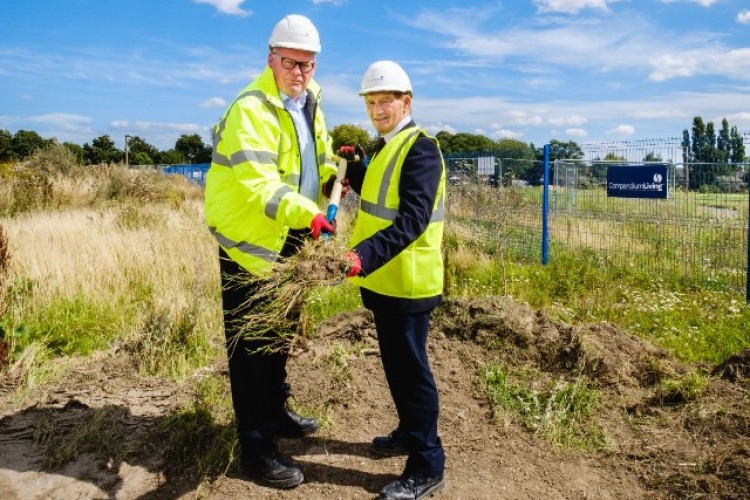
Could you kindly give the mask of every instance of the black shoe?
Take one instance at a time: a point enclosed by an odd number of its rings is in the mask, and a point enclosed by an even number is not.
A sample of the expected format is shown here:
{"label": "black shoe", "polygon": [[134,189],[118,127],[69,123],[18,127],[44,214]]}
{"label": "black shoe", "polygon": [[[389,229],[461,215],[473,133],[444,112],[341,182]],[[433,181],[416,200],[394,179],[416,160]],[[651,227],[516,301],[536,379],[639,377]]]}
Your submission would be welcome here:
{"label": "black shoe", "polygon": [[285,489],[296,487],[303,482],[304,477],[300,469],[287,457],[276,451],[263,455],[251,457],[243,457],[240,461],[240,469],[248,476],[254,479],[258,479],[262,483],[268,486]]}
{"label": "black shoe", "polygon": [[404,436],[397,429],[387,436],[380,436],[373,439],[370,449],[374,454],[382,457],[386,457],[404,455],[409,455]]}
{"label": "black shoe", "polygon": [[444,485],[444,473],[439,475],[428,477],[420,475],[410,474],[406,474],[397,480],[387,485],[381,492],[378,498],[382,500],[416,500],[428,497],[440,491]]}
{"label": "black shoe", "polygon": [[304,417],[294,412],[287,408],[285,408],[282,413],[280,420],[279,426],[275,435],[290,438],[300,438],[313,433],[318,430],[319,425],[314,418]]}

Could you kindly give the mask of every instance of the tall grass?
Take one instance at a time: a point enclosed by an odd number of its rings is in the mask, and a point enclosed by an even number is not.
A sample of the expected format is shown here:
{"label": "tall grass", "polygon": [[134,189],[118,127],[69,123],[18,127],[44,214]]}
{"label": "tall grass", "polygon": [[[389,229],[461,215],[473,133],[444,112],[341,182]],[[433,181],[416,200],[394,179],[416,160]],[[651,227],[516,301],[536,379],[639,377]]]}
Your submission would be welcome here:
{"label": "tall grass", "polygon": [[680,279],[643,272],[635,268],[622,268],[603,265],[601,255],[594,252],[561,253],[546,266],[520,263],[489,252],[480,244],[450,244],[456,237],[450,235],[447,239],[447,288],[451,295],[467,297],[498,294],[510,295],[537,308],[542,308],[566,322],[591,322],[606,321],[623,327],[672,351],[683,361],[716,363],[750,347],[750,310],[739,293],[728,290],[713,290],[686,285]]}
{"label": "tall grass", "polygon": [[[217,252],[202,216],[202,191],[181,177],[170,177],[154,172],[131,172],[119,166],[69,167],[63,154],[55,165],[53,150],[4,174],[10,182],[2,184],[0,199],[11,203],[0,206],[0,219],[13,260],[0,316],[3,335],[10,346],[9,365],[23,361],[28,384],[40,378],[31,372],[52,357],[82,355],[116,346],[137,353],[144,372],[181,378],[216,355],[220,346],[221,312]],[[19,204],[18,200],[34,198],[38,188],[21,182],[35,167],[44,179],[46,203]]]}

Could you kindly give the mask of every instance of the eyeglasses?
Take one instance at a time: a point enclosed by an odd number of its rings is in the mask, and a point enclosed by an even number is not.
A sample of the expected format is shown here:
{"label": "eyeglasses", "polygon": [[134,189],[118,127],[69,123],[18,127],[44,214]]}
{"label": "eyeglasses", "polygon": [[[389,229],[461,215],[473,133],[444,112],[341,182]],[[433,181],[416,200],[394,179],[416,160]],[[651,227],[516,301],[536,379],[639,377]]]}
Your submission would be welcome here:
{"label": "eyeglasses", "polygon": [[308,61],[304,62],[298,61],[282,56],[279,54],[274,52],[273,54],[281,58],[281,65],[284,69],[291,70],[298,66],[302,73],[308,73],[314,69],[315,65],[315,61]]}

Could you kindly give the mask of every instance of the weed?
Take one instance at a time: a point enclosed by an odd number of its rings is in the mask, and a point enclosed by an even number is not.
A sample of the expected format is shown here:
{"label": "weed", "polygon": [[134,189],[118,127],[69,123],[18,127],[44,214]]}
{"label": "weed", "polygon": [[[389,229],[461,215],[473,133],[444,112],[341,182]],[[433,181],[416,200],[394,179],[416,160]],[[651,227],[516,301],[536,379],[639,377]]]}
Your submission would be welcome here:
{"label": "weed", "polygon": [[671,405],[674,404],[680,404],[695,400],[701,397],[708,383],[707,377],[696,372],[693,372],[681,378],[672,378],[663,380],[658,389],[656,398],[663,404]]}
{"label": "weed", "polygon": [[494,364],[480,370],[480,382],[494,407],[520,420],[528,429],[538,433],[551,442],[560,446],[585,449],[603,447],[606,443],[606,435],[592,420],[599,401],[599,393],[592,389],[587,388],[581,379],[570,382],[558,381],[553,384],[546,384],[542,389],[534,389],[528,380],[521,383],[514,383],[508,370]]}
{"label": "weed", "polygon": [[34,440],[35,448],[43,450],[50,467],[57,468],[85,453],[93,453],[104,461],[110,460],[119,462],[133,451],[126,448],[124,439],[126,428],[124,421],[127,416],[125,409],[110,405],[95,409],[90,409],[76,402],[66,405],[66,410],[75,414],[76,419],[64,419],[58,416],[55,410],[38,418],[35,424]]}
{"label": "weed", "polygon": [[157,433],[164,446],[170,466],[182,470],[186,469],[195,470],[203,477],[215,477],[226,472],[230,464],[235,460],[237,453],[237,435],[232,424],[225,419],[217,420],[216,416],[227,416],[231,407],[225,394],[219,392],[216,378],[209,378],[199,383],[192,405],[174,414],[161,420],[158,426]]}

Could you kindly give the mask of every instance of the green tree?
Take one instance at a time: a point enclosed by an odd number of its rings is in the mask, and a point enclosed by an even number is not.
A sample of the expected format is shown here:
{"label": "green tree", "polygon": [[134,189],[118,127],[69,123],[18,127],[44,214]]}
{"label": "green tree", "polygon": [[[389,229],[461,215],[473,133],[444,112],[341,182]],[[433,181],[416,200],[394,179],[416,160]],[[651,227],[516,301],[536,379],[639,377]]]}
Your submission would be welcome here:
{"label": "green tree", "polygon": [[155,158],[159,157],[159,150],[138,136],[131,136],[128,141],[128,163],[131,165],[152,165],[156,163]]}
{"label": "green tree", "polygon": [[76,161],[80,166],[83,162],[84,152],[83,147],[77,144],[70,142],[64,142],[63,147],[67,149],[71,154],[71,155]]}
{"label": "green tree", "polygon": [[726,163],[729,161],[731,154],[731,147],[730,130],[728,122],[725,117],[722,121],[722,126],[717,139],[717,160],[722,163]]}
{"label": "green tree", "polygon": [[663,160],[661,156],[654,153],[656,152],[652,151],[648,153],[647,154],[643,159],[644,162],[662,162]]}
{"label": "green tree", "polygon": [[703,158],[702,161],[711,163],[715,163],[717,160],[717,150],[716,145],[717,139],[715,129],[713,122],[709,121],[706,125],[706,129]]}
{"label": "green tree", "polygon": [[745,158],[745,150],[743,138],[740,135],[736,126],[732,126],[730,133],[730,161],[733,163],[740,163],[744,162]]}
{"label": "green tree", "polygon": [[526,143],[515,139],[507,138],[502,138],[497,141],[495,148],[496,156],[502,158],[506,158],[530,160],[535,160],[535,150]]}
{"label": "green tree", "polygon": [[158,163],[161,164],[172,165],[184,163],[184,157],[182,153],[173,149],[159,153]]}
{"label": "green tree", "polygon": [[20,130],[13,136],[12,143],[13,158],[21,160],[30,156],[39,150],[45,149],[52,141],[43,139],[38,133],[33,131]]}
{"label": "green tree", "polygon": [[681,145],[682,147],[682,154],[683,164],[686,164],[692,161],[691,147],[690,134],[688,129],[683,129],[683,137]]}
{"label": "green tree", "polygon": [[124,153],[115,147],[114,141],[108,135],[104,135],[97,138],[93,139],[91,145],[86,142],[83,146],[85,162],[88,164],[114,163],[118,163],[124,159]]}
{"label": "green tree", "polygon": [[[582,159],[584,155],[579,145],[574,141],[560,141],[553,138],[549,143],[549,158],[550,162],[559,159]],[[543,160],[544,155],[543,148],[539,148],[537,151],[537,159]]]}
{"label": "green tree", "polygon": [[451,151],[451,144],[453,135],[446,131],[440,131],[435,136],[438,141],[440,145],[441,150],[445,155],[449,151]]}
{"label": "green tree", "polygon": [[703,174],[699,165],[695,165],[704,161],[704,153],[706,149],[706,127],[701,116],[695,116],[693,120],[692,132],[691,155],[691,161],[688,165],[687,173],[688,179],[688,186],[690,190],[696,190],[701,186],[704,181]]}
{"label": "green tree", "polygon": [[706,127],[701,116],[695,116],[693,120],[692,133],[692,161],[699,162],[703,161],[703,152],[705,151],[706,135]]}
{"label": "green tree", "polygon": [[374,142],[366,130],[358,126],[351,124],[342,124],[336,126],[330,133],[332,140],[332,144],[334,152],[338,150],[341,146],[348,145],[359,145],[363,147],[368,155],[373,153]]}
{"label": "green tree", "polygon": [[180,136],[176,142],[174,150],[182,155],[182,161],[177,163],[210,163],[212,152],[211,147],[204,144],[201,138],[198,134],[187,135],[186,133]]}
{"label": "green tree", "polygon": [[7,130],[0,130],[0,162],[7,162],[13,160],[13,148],[12,150],[13,135]]}
{"label": "green tree", "polygon": [[472,152],[490,152],[496,149],[497,143],[491,139],[483,135],[466,133],[460,133],[453,135],[450,141],[450,147],[448,151],[443,152],[447,154],[456,154]]}

